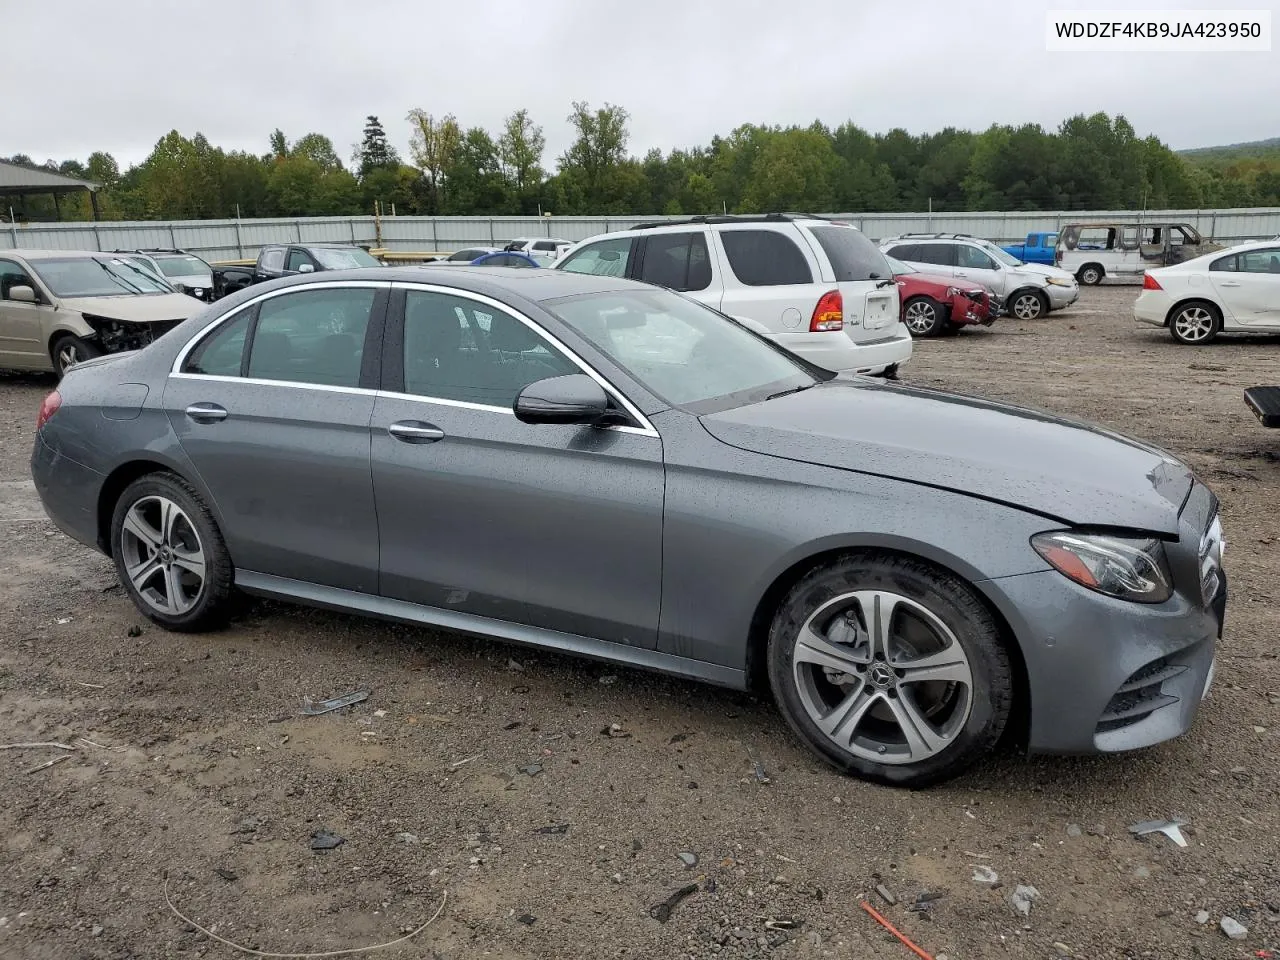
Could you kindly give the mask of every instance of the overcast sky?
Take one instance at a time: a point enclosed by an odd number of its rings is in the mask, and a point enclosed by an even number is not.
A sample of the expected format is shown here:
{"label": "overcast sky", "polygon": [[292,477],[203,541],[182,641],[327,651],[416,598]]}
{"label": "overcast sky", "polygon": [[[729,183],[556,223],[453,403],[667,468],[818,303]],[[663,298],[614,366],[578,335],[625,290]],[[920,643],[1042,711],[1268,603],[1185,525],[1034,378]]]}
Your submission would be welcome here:
{"label": "overcast sky", "polygon": [[[875,133],[901,126],[914,133],[1036,121],[1050,129],[1075,112],[1123,113],[1142,135],[1153,133],[1177,149],[1280,136],[1280,42],[1271,53],[1201,54],[1066,54],[1045,52],[1045,10],[1106,8],[1102,0],[651,0],[639,4],[577,0],[472,3],[430,0],[112,0],[0,0],[5,7],[0,76],[5,94],[0,154],[27,153],[37,160],[78,158],[105,148],[124,166],[141,161],[166,131],[203,132],[215,145],[266,153],[270,131],[280,126],[292,140],[311,130],[327,134],[345,161],[358,143],[366,114],[378,114],[401,155],[407,155],[407,111],[415,106],[496,132],[512,110],[525,106],[546,132],[548,169],[568,144],[570,101],[620,104],[630,112],[631,153],[698,145],[743,123],[855,123]],[[1111,0],[1116,9],[1213,7],[1211,0]],[[1230,6],[1269,10],[1280,30],[1280,0],[1236,0]]]}

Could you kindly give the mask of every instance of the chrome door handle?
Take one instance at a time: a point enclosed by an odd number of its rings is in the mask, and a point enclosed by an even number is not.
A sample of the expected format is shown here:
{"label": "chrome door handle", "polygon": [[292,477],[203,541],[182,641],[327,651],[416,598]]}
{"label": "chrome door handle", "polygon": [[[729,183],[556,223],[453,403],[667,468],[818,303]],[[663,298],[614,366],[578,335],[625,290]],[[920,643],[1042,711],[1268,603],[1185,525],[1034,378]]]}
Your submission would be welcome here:
{"label": "chrome door handle", "polygon": [[403,442],[420,444],[436,442],[444,438],[444,431],[433,425],[422,421],[399,421],[392,424],[387,428],[390,435]]}
{"label": "chrome door handle", "polygon": [[214,403],[202,402],[189,405],[185,411],[187,417],[198,423],[215,423],[228,419],[228,410]]}
{"label": "chrome door handle", "polygon": [[1237,281],[1223,281],[1218,285],[1226,287],[1237,287],[1241,286],[1241,283]]}

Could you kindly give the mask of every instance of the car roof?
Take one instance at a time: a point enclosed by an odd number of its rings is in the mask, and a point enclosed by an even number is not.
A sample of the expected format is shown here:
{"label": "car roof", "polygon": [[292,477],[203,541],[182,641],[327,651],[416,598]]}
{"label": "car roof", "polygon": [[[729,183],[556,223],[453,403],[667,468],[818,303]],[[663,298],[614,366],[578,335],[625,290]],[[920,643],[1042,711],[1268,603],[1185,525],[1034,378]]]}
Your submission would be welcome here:
{"label": "car roof", "polygon": [[123,255],[106,251],[54,250],[46,250],[22,248],[13,248],[6,250],[0,250],[0,256],[15,255],[27,260],[35,260],[59,258],[64,259],[105,257],[118,257]]}
{"label": "car roof", "polygon": [[[537,302],[547,301],[572,296],[621,290],[652,290],[651,285],[627,279],[547,269],[533,270],[521,267],[499,267],[477,266],[466,269],[452,268],[429,263],[419,265],[365,268],[302,274],[268,282],[279,288],[295,285],[338,282],[345,280],[418,283],[427,283],[500,298],[505,294]],[[266,284],[245,289],[261,291]]]}

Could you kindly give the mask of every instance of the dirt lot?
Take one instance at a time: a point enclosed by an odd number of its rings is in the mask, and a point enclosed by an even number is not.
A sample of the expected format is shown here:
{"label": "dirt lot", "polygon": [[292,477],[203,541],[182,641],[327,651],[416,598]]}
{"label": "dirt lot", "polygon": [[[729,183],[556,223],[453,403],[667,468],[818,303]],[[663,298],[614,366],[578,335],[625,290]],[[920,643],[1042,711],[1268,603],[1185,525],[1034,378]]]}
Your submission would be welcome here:
{"label": "dirt lot", "polygon": [[[1244,386],[1275,381],[1280,340],[1234,340],[1195,350],[1129,321],[1133,288],[1097,288],[1051,319],[920,343],[906,379],[1007,399],[1095,420],[1160,444],[1186,458],[1222,497],[1232,591],[1218,682],[1190,736],[1142,754],[1086,760],[1034,760],[1003,754],[960,781],[923,793],[900,793],[842,778],[809,758],[769,704],[705,687],[513,647],[271,604],[254,604],[230,631],[202,637],[171,636],[144,622],[120,593],[110,562],[53,531],[26,479],[35,412],[50,380],[0,376],[0,741],[58,741],[77,747],[65,762],[27,774],[60,750],[0,751],[0,957],[238,956],[171,915],[163,891],[193,920],[249,947],[292,955],[370,945],[402,936],[448,905],[417,938],[376,955],[419,958],[912,957],[857,907],[864,894],[898,927],[936,957],[1237,958],[1280,944],[1280,835],[1276,803],[1280,694],[1274,576],[1280,568],[1280,437],[1259,427],[1240,401]],[[1187,819],[1189,848],[1128,835],[1129,823],[1178,815]],[[324,717],[299,717],[300,699],[370,689],[368,702]],[[690,882],[700,887],[662,924],[649,907]],[[1008,903],[1016,883],[1040,891],[1026,919]],[[346,838],[336,850],[312,853],[309,837],[322,827]],[[1217,927],[1225,913],[1249,927],[1245,941],[1229,941]],[[995,890],[972,881],[975,863],[1000,875]],[[940,895],[920,911],[908,909],[922,891]],[[880,882],[898,898],[892,907],[871,891]],[[754,777],[751,758],[758,757],[772,782]]]}

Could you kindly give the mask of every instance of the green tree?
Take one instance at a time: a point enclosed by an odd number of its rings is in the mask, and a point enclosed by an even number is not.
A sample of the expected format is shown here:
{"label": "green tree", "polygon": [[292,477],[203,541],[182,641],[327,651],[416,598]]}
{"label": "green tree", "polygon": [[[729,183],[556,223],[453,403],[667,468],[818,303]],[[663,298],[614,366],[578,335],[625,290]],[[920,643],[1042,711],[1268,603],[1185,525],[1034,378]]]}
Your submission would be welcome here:
{"label": "green tree", "polygon": [[461,144],[462,135],[455,117],[451,114],[437,120],[430,114],[418,108],[413,108],[406,117],[412,126],[410,145],[410,153],[417,167],[422,170],[426,181],[428,200],[426,213],[434,215],[441,212],[444,187],[444,171],[452,164]]}
{"label": "green tree", "polygon": [[[610,202],[610,178],[626,158],[626,148],[629,137],[627,125],[630,116],[624,108],[607,103],[601,108],[592,112],[585,101],[575,101],[567,118],[575,132],[575,139],[560,160],[561,175],[567,174],[581,192],[583,202],[589,206],[604,209]],[[626,179],[633,179],[628,172]]]}
{"label": "green tree", "polygon": [[502,170],[507,179],[516,202],[518,213],[531,213],[530,204],[536,208],[536,195],[546,177],[541,165],[542,155],[545,148],[545,138],[541,127],[531,121],[527,110],[522,108],[516,111],[505,119],[503,132],[497,143]]}
{"label": "green tree", "polygon": [[506,213],[511,207],[508,181],[503,175],[497,145],[486,131],[479,127],[466,130],[449,165],[444,172],[445,192],[443,212],[450,215],[481,215]]}
{"label": "green tree", "polygon": [[363,132],[363,140],[357,154],[359,175],[363,180],[374,170],[396,170],[401,164],[395,149],[389,144],[384,128],[376,115],[368,115]]}
{"label": "green tree", "polygon": [[342,170],[343,166],[331,141],[328,137],[318,133],[308,133],[296,141],[289,150],[289,155],[305,157],[316,163],[325,171]]}

